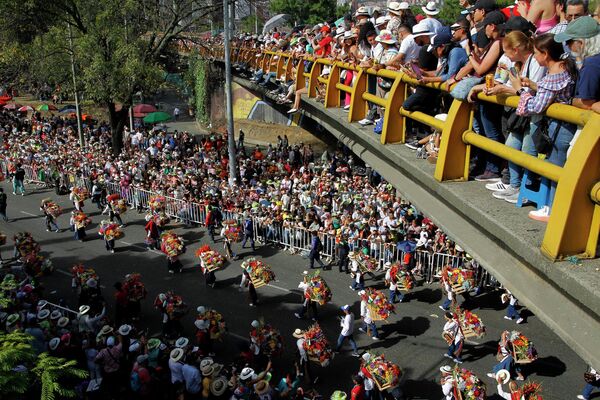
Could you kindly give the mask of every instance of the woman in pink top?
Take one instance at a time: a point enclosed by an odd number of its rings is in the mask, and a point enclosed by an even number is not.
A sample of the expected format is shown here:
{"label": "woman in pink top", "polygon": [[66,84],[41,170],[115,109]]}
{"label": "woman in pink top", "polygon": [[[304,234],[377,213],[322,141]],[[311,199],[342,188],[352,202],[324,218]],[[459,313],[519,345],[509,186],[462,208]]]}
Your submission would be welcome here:
{"label": "woman in pink top", "polygon": [[539,35],[547,32],[559,22],[556,0],[533,0],[528,8],[526,1],[519,1],[518,8],[520,15],[536,25],[537,29],[536,33]]}

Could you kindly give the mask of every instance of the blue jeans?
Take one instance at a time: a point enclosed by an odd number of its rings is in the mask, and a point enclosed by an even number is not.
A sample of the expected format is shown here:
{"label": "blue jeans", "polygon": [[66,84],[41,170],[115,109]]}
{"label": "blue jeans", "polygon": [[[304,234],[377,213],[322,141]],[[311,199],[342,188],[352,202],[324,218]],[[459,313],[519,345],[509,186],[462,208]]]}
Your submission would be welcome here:
{"label": "blue jeans", "polygon": [[22,180],[13,179],[13,192],[17,194],[21,194],[25,193],[25,190],[24,185]]}
{"label": "blue jeans", "polygon": [[517,318],[517,319],[520,318],[520,315],[516,309],[514,305],[509,304],[507,308],[507,312],[506,315],[510,318],[512,319]]}
{"label": "blue jeans", "polygon": [[250,233],[245,232],[244,235],[244,239],[242,243],[242,248],[245,248],[246,243],[249,239],[253,252],[255,249],[255,243],[253,237],[253,233],[250,232]]}
{"label": "blue jeans", "polygon": [[390,290],[389,293],[389,300],[392,304],[396,302],[397,299],[400,303],[403,300],[404,296],[405,295],[401,292],[397,290]]}
{"label": "blue jeans", "polygon": [[376,325],[374,322],[368,323],[364,322],[362,327],[366,334],[370,329],[372,337],[378,337],[378,333]]}
{"label": "blue jeans", "polygon": [[509,356],[505,358],[505,359],[494,366],[492,370],[494,374],[503,369],[507,370],[508,371],[513,375],[513,368],[514,362],[513,357],[509,355]]}
{"label": "blue jeans", "polygon": [[[555,133],[558,121],[551,119],[549,124],[548,131],[551,138],[554,142],[551,152],[547,159],[550,163],[563,167],[566,161],[567,153],[570,143],[577,129],[576,125],[564,122],[562,122],[560,127],[556,133]],[[549,206],[551,207],[556,190],[557,182],[551,182],[551,186],[549,198]]]}
{"label": "blue jeans", "polygon": [[443,302],[442,307],[443,308],[446,310],[448,310],[450,305],[451,305],[452,301],[450,299],[446,298],[447,299]]}
{"label": "blue jeans", "polygon": [[353,350],[353,352],[357,352],[357,347],[356,343],[353,338],[353,335],[345,336],[341,334],[340,334],[337,341],[336,351],[339,351],[345,340],[349,341]]}
{"label": "blue jeans", "polygon": [[462,340],[457,344],[453,342],[449,346],[447,354],[452,357],[458,359],[456,360],[461,360],[460,358],[460,354],[462,351],[463,342]]}
{"label": "blue jeans", "polygon": [[352,284],[352,289],[357,290],[364,290],[364,283],[362,281],[358,282],[357,283],[355,279],[353,279]]}
{"label": "blue jeans", "polygon": [[[537,152],[534,145],[531,134],[535,128],[535,124],[531,123],[530,132],[520,133],[515,133],[511,132],[506,140],[506,146],[522,151],[528,155],[537,156]],[[521,184],[521,180],[523,175],[523,168],[514,163],[509,161],[508,163],[510,179],[509,183],[514,188],[519,188]]]}
{"label": "blue jeans", "polygon": [[600,381],[596,381],[595,383],[587,383],[582,392],[582,396],[586,399],[589,399],[591,395],[594,390],[600,387]]}
{"label": "blue jeans", "polygon": [[[477,114],[479,117],[478,122],[481,129],[487,138],[502,143],[504,140],[501,128],[502,107],[501,106],[489,103],[481,102],[479,105],[479,109]],[[499,175],[502,161],[498,156],[485,152],[485,156],[486,163],[485,170]]]}

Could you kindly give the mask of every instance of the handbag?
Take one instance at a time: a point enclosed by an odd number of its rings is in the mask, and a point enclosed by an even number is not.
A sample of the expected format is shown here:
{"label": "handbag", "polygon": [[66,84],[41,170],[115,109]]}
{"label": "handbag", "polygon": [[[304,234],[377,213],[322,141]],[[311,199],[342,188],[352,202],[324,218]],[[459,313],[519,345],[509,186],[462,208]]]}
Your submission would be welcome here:
{"label": "handbag", "polygon": [[466,101],[469,93],[474,86],[482,82],[483,77],[466,77],[459,81],[450,92],[450,95],[454,98],[461,101]]}
{"label": "handbag", "polygon": [[517,115],[514,109],[511,109],[506,122],[506,131],[518,134],[523,134],[530,130],[530,117],[526,116],[521,116]]}
{"label": "handbag", "polygon": [[540,154],[548,154],[551,152],[559,130],[561,126],[561,121],[558,122],[551,138],[548,131],[549,127],[549,123],[547,119],[543,118],[539,123],[537,128],[533,134],[532,139],[537,152]]}

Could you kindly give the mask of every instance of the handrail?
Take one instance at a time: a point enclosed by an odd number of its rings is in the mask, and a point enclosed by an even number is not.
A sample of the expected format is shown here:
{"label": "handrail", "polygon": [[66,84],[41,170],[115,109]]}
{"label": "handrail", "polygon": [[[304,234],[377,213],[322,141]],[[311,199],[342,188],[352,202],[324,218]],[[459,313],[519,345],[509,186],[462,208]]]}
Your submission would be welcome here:
{"label": "handrail", "polygon": [[[355,122],[365,117],[369,102],[385,108],[381,137],[381,144],[400,143],[405,142],[406,118],[421,122],[441,131],[441,141],[434,176],[439,182],[450,181],[467,181],[469,177],[469,161],[470,147],[474,146],[505,159],[557,183],[551,213],[541,246],[541,251],[554,261],[574,254],[582,258],[595,258],[600,228],[600,124],[600,114],[563,104],[551,104],[543,114],[547,117],[584,127],[564,166],[560,167],[476,134],[473,130],[473,107],[471,103],[453,100],[445,122],[440,121],[422,112],[409,112],[401,108],[409,93],[409,88],[418,85],[446,92],[452,88],[444,83],[421,83],[402,72],[385,69],[367,68],[333,60],[315,57],[301,57],[293,58],[288,54],[290,62],[298,62],[298,72],[296,76],[296,89],[304,88],[306,79],[308,97],[315,97],[317,84],[324,84],[326,88],[324,107],[339,107],[341,95],[347,93],[351,94],[351,104],[347,122]],[[393,83],[385,99],[368,92],[368,77],[386,78]],[[480,92],[477,97],[480,101],[516,108],[519,96],[488,96]],[[343,85],[339,77],[342,70],[349,70],[356,74],[352,87]],[[264,51],[261,56],[263,61],[275,54],[286,54],[281,52]],[[324,65],[331,67],[327,78],[321,76]],[[304,71],[304,60],[312,63],[310,71]],[[270,65],[255,63],[254,67],[264,66],[267,72],[271,72]]]}

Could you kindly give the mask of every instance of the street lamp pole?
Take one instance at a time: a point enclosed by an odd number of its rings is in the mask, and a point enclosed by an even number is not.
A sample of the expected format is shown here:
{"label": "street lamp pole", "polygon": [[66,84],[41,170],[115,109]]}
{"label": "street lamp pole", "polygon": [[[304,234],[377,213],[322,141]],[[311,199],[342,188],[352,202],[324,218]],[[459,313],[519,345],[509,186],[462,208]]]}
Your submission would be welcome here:
{"label": "street lamp pole", "polygon": [[71,64],[71,68],[73,83],[74,95],[76,110],[77,127],[80,147],[83,148],[85,141],[83,134],[81,123],[81,117],[79,103],[79,99],[77,87],[75,68],[74,51],[73,43],[72,28],[70,24],[68,24],[69,38],[70,54]]}
{"label": "street lamp pole", "polygon": [[225,81],[226,106],[227,128],[228,147],[229,163],[229,186],[233,187],[237,179],[236,150],[235,145],[233,112],[232,89],[231,55],[231,30],[228,0],[223,0],[224,30],[224,43]]}

